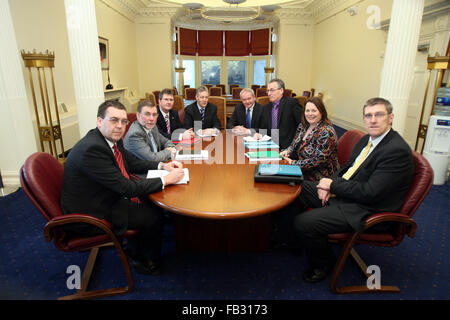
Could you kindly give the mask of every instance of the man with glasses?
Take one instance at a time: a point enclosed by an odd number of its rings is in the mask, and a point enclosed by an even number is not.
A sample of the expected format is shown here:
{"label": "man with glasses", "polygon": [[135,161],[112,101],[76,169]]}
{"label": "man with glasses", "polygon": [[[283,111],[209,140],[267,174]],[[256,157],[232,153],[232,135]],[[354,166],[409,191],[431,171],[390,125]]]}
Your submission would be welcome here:
{"label": "man with glasses", "polygon": [[[276,143],[278,141],[281,149],[288,148],[295,136],[296,131],[301,121],[302,107],[296,99],[289,97],[284,97],[285,83],[280,79],[273,79],[269,82],[266,90],[270,101],[271,102],[263,107],[263,119],[261,123],[261,129],[266,129],[268,133]],[[258,139],[263,136],[257,132],[254,137]]]}
{"label": "man with glasses", "polygon": [[[363,110],[363,119],[368,132],[356,145],[348,161],[333,175],[329,178],[323,178],[318,182],[304,181],[299,199],[300,207],[290,212],[294,215],[292,236],[305,248],[310,264],[303,277],[306,282],[317,282],[325,279],[334,266],[335,260],[332,250],[327,240],[329,234],[361,231],[365,225],[365,220],[368,215],[378,212],[395,212],[400,209],[413,181],[414,171],[414,163],[410,147],[398,133],[392,129],[392,123],[394,116],[391,103],[383,98],[372,98],[365,103]],[[390,224],[376,226],[372,231],[385,231],[390,228]],[[307,208],[316,208],[311,211]],[[288,214],[285,219],[290,219]]]}
{"label": "man with glasses", "polygon": [[139,158],[145,160],[150,160],[159,162],[169,160],[173,158],[176,152],[175,146],[172,141],[161,134],[156,125],[158,117],[159,118],[158,109],[150,100],[144,100],[139,103],[136,111],[137,120],[132,123],[124,139],[124,147],[129,151]]}
{"label": "man with glasses", "polygon": [[252,134],[255,130],[251,129],[259,129],[261,124],[262,112],[262,106],[258,103],[255,102],[256,98],[254,92],[251,88],[243,88],[240,93],[240,98],[242,103],[236,106],[232,115],[230,119],[227,123],[227,128],[232,129],[234,134]]}
{"label": "man with glasses", "polygon": [[[61,201],[62,210],[65,214],[76,213],[85,213],[100,219],[104,219],[110,223],[115,234],[120,235],[129,229],[139,230],[139,236],[129,239],[126,250],[131,264],[141,273],[156,275],[159,271],[161,248],[162,224],[162,210],[148,199],[148,194],[160,191],[166,187],[181,180],[183,176],[182,164],[174,161],[166,164],[153,161],[141,160],[123,148],[122,137],[128,124],[126,108],[118,101],[106,101],[99,106],[97,116],[97,128],[90,130],[71,150],[65,163]],[[99,235],[99,229],[85,224],[70,227],[67,231],[70,236],[83,236]],[[133,180],[131,174],[145,174],[150,169],[164,169],[170,172],[164,178]]]}

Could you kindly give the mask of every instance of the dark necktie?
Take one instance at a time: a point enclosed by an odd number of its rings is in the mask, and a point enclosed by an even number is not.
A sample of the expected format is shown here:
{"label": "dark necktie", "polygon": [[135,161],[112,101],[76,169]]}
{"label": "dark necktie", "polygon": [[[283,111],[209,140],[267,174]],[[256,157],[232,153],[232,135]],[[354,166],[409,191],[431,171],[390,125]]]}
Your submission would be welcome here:
{"label": "dark necktie", "polygon": [[247,109],[246,116],[246,128],[250,129],[251,127],[251,113],[250,109],[251,108]]}
{"label": "dark necktie", "polygon": [[[120,169],[122,174],[125,178],[129,179],[129,176],[124,166],[122,155],[116,144],[114,144],[113,148],[115,157]],[[141,202],[138,197],[133,197],[135,198],[131,198],[130,200],[137,203],[141,203]]]}
{"label": "dark necktie", "polygon": [[203,122],[204,118],[205,109],[201,107],[200,110],[202,122]]}
{"label": "dark necktie", "polygon": [[278,115],[279,105],[277,105],[272,107],[272,129],[277,129],[278,123],[277,125],[278,119]]}

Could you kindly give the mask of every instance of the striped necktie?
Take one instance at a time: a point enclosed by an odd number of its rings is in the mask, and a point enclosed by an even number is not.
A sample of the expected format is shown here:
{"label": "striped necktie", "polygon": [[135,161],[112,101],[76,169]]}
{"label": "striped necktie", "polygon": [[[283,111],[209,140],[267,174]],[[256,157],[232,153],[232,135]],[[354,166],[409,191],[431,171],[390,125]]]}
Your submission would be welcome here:
{"label": "striped necktie", "polygon": [[278,104],[273,106],[272,111],[272,129],[277,129],[278,127],[278,119],[279,103]]}
{"label": "striped necktie", "polygon": [[200,110],[202,122],[203,122],[204,119],[205,109],[201,107]]}
{"label": "striped necktie", "polygon": [[169,116],[167,114],[165,117],[166,126],[168,134],[172,133],[171,132],[170,124],[169,120]]}
{"label": "striped necktie", "polygon": [[[122,174],[125,178],[130,179],[128,174],[124,166],[123,158],[121,153],[116,144],[113,145],[114,155],[118,164]],[[142,203],[137,196],[133,198],[130,199],[130,200],[137,203]]]}
{"label": "striped necktie", "polygon": [[356,171],[364,161],[369,151],[372,146],[372,142],[369,138],[369,141],[367,145],[362,151],[358,159],[347,171],[342,177],[347,180],[349,180]]}

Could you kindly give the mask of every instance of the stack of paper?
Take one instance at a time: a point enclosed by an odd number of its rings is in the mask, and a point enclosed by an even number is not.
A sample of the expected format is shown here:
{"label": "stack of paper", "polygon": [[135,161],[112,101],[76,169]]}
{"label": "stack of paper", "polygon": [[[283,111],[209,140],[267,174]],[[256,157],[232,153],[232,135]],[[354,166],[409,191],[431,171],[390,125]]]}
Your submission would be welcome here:
{"label": "stack of paper", "polygon": [[187,149],[183,150],[179,150],[177,151],[175,159],[178,160],[208,160],[208,150],[196,150]]}
{"label": "stack of paper", "polygon": [[249,149],[279,149],[279,145],[278,145],[271,140],[267,141],[252,141],[244,142],[244,146]]}
{"label": "stack of paper", "polygon": [[[163,170],[148,170],[147,177],[147,179],[154,178],[161,178],[169,174],[169,171]],[[189,173],[188,168],[183,168],[184,174],[183,178],[177,183],[175,184],[187,184],[189,180]]]}
{"label": "stack of paper", "polygon": [[275,161],[282,160],[282,159],[278,151],[274,151],[270,150],[269,151],[265,151],[249,152],[245,153],[245,156],[251,161]]}
{"label": "stack of paper", "polygon": [[246,137],[245,137],[242,139],[246,142],[263,142],[270,141],[271,139],[271,137],[267,135],[265,135],[260,139],[256,139],[250,136]]}
{"label": "stack of paper", "polygon": [[220,131],[216,129],[215,130],[213,129],[211,130],[205,129],[208,130],[207,133],[202,133],[202,131],[200,128],[198,131],[197,129],[196,135],[203,138],[204,137],[214,137],[219,135],[220,133]]}

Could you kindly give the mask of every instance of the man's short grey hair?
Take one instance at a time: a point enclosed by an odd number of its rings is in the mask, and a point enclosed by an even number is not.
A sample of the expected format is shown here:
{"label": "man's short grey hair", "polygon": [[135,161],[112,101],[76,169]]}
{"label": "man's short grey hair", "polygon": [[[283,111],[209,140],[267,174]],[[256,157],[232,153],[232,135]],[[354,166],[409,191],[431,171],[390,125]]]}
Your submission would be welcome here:
{"label": "man's short grey hair", "polygon": [[275,83],[273,82],[277,83],[278,89],[283,88],[281,89],[285,90],[285,86],[284,82],[280,79],[276,78],[273,79],[268,82],[271,83]]}
{"label": "man's short grey hair", "polygon": [[196,92],[196,96],[199,96],[202,92],[206,92],[205,91],[209,93],[209,91],[207,87],[205,86],[201,86],[197,88]]}
{"label": "man's short grey hair", "polygon": [[250,88],[245,88],[241,90],[240,95],[241,100],[242,98],[243,93],[248,92],[249,94],[250,92],[252,96],[255,96],[254,90]]}
{"label": "man's short grey hair", "polygon": [[386,108],[388,114],[391,114],[393,111],[393,107],[391,103],[387,100],[383,98],[379,97],[375,97],[368,100],[366,102],[363,108],[363,115],[365,111],[365,108],[368,106],[373,106],[379,104],[383,104]]}

